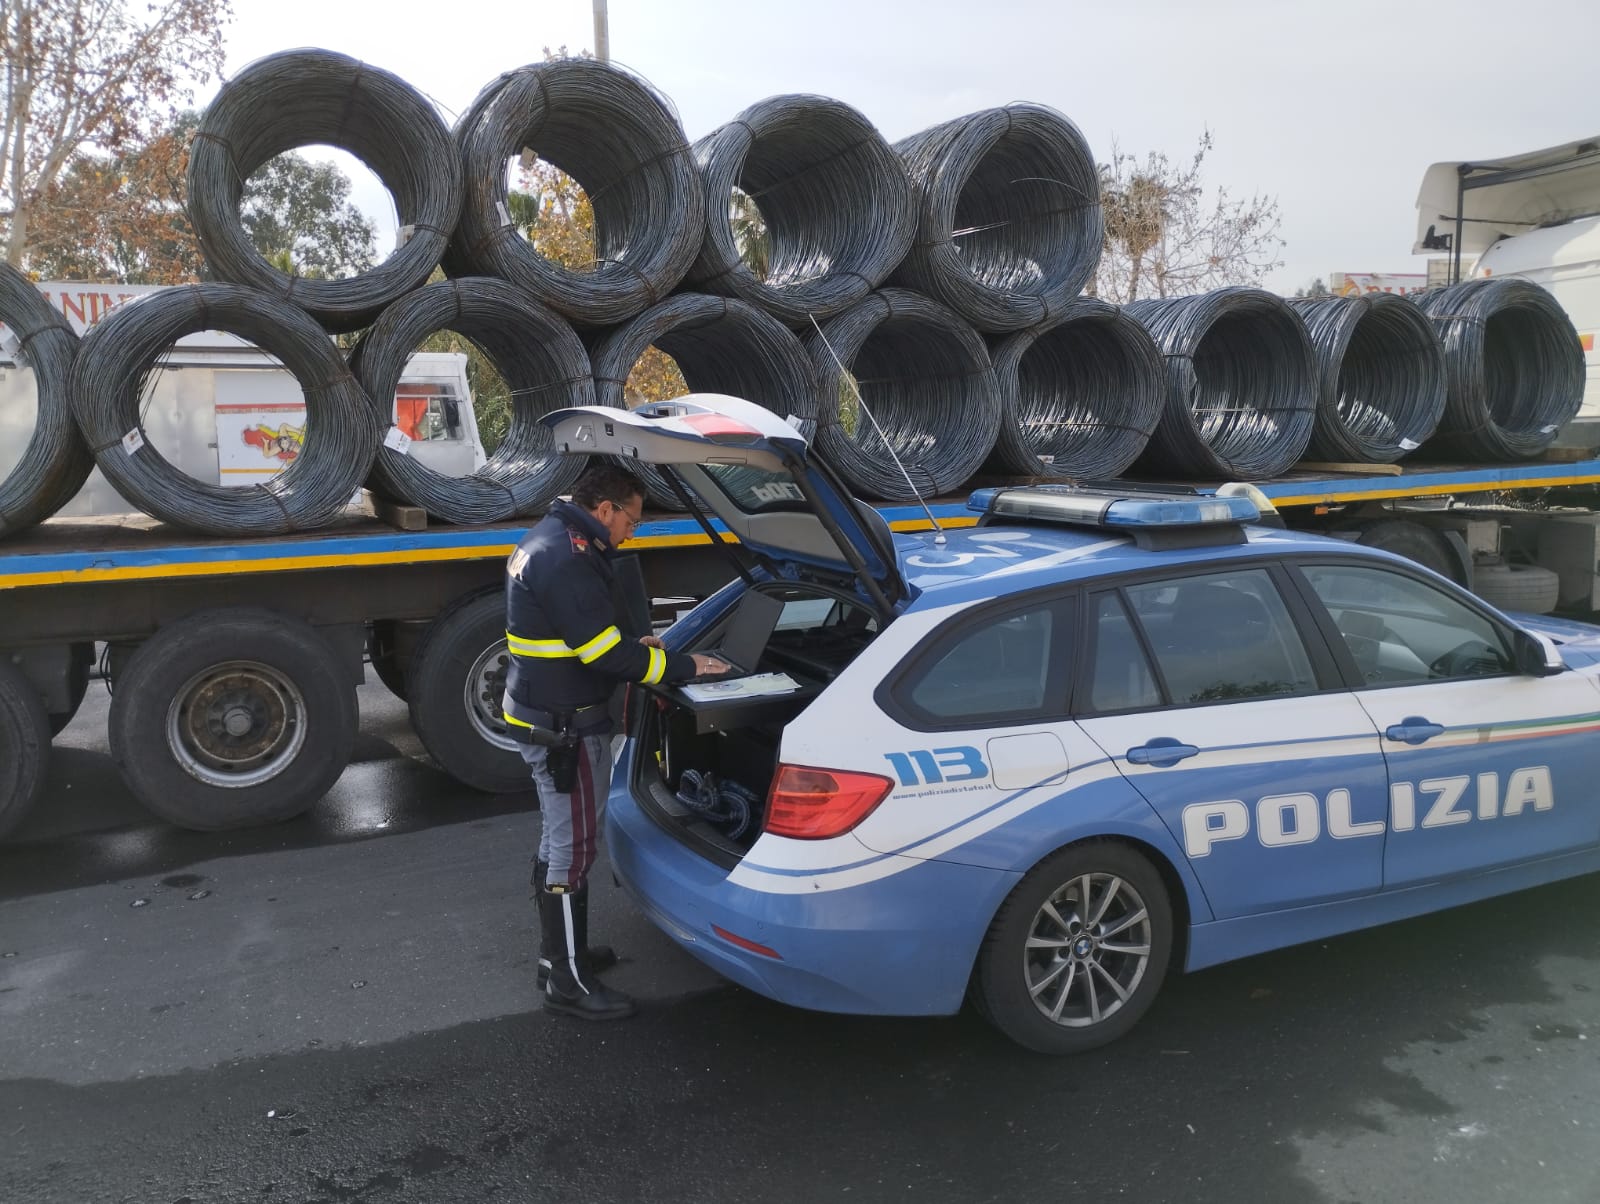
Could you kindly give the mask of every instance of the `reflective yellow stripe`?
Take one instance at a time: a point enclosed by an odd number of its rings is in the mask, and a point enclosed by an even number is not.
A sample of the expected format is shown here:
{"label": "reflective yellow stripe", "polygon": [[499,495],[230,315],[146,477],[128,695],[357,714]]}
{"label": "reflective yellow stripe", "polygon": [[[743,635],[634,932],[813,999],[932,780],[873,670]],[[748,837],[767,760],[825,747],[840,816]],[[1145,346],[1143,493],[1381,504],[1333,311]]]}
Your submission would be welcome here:
{"label": "reflective yellow stripe", "polygon": [[663,650],[652,646],[647,649],[650,655],[648,669],[642,680],[644,684],[655,684],[662,681],[667,665],[667,656]]}
{"label": "reflective yellow stripe", "polygon": [[539,658],[556,658],[573,657],[579,655],[560,640],[532,640],[518,637],[507,631],[507,642],[509,650],[515,655]]}
{"label": "reflective yellow stripe", "polygon": [[586,664],[590,664],[621,642],[621,634],[617,627],[611,626],[592,639],[575,650],[575,655]]}
{"label": "reflective yellow stripe", "polygon": [[521,720],[515,717],[508,712],[503,712],[503,718],[507,723],[527,729],[531,731],[536,730],[532,724]]}

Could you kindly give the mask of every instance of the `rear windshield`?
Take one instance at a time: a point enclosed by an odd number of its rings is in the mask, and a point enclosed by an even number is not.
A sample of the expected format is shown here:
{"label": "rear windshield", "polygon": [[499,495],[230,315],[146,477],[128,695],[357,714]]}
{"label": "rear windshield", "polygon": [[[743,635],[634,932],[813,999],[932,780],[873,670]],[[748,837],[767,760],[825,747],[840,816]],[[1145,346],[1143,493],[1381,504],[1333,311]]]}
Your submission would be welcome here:
{"label": "rear windshield", "polygon": [[809,512],[810,508],[799,486],[788,472],[774,472],[743,466],[706,464],[701,466],[714,482],[741,511],[751,514],[778,512]]}

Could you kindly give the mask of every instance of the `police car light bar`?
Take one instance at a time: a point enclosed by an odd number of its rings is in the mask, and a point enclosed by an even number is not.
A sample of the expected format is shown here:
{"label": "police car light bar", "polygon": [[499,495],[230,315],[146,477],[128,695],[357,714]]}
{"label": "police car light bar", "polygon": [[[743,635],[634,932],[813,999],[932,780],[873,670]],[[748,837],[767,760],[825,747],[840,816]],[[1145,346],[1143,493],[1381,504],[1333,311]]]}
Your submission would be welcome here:
{"label": "police car light bar", "polygon": [[1252,523],[1260,517],[1257,506],[1248,498],[1152,493],[1134,489],[1126,492],[1058,485],[974,490],[968,501],[968,509],[997,517],[1009,517],[1097,527],[1141,530]]}

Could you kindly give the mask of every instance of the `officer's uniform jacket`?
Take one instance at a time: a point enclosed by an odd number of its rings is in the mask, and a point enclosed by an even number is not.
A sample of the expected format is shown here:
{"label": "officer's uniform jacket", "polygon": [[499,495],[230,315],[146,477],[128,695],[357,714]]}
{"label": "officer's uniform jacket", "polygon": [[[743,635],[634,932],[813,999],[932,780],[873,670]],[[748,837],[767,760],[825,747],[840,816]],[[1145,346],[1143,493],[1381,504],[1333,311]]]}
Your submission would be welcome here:
{"label": "officer's uniform jacket", "polygon": [[507,723],[518,738],[530,738],[534,731],[569,728],[576,734],[598,734],[609,727],[608,700],[618,680],[651,683],[692,677],[696,668],[690,655],[646,646],[620,632],[612,594],[614,547],[603,523],[570,501],[555,501],[546,515],[528,532],[506,564],[507,640],[512,657],[503,704]]}

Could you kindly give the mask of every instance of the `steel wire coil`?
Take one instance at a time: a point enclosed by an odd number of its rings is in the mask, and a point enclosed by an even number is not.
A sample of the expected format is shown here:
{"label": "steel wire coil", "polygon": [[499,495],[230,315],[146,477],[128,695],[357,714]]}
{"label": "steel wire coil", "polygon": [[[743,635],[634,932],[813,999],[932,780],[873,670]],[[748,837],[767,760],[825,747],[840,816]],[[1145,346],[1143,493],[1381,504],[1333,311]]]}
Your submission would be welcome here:
{"label": "steel wire coil", "polygon": [[1261,478],[1282,473],[1302,456],[1312,434],[1316,409],[1316,365],[1310,339],[1298,314],[1281,298],[1256,288],[1231,287],[1196,296],[1132,302],[1124,310],[1150,330],[1166,359],[1166,396],[1161,419],[1136,467],[1144,472],[1203,478]]}
{"label": "steel wire coil", "polygon": [[1427,319],[1416,306],[1400,295],[1376,293],[1358,296],[1296,299],[1289,302],[1304,321],[1317,360],[1318,404],[1308,453],[1319,460],[1388,463],[1402,458],[1432,436],[1445,406],[1445,375],[1441,343]]}
{"label": "steel wire coil", "polygon": [[539,417],[556,409],[595,404],[587,351],[565,319],[499,279],[468,277],[429,284],[386,308],[352,353],[351,364],[370,399],[393,399],[410,356],[428,335],[447,328],[467,338],[482,349],[511,392],[512,410],[508,433],[484,465],[469,476],[453,477],[419,463],[399,430],[390,430],[376,454],[368,484],[380,496],[419,505],[434,517],[462,524],[486,523],[537,512],[571,487],[583,465],[582,457],[559,456]]}
{"label": "steel wire coil", "polygon": [[[691,391],[732,394],[756,403],[784,417],[798,420],[802,430],[812,430],[820,409],[819,381],[811,360],[796,335],[773,316],[738,298],[684,293],[672,297],[595,341],[591,356],[598,404],[627,409],[625,382],[637,359],[652,345],[673,358]],[[663,509],[682,509],[681,501],[663,476],[648,465],[628,461],[626,465],[646,482],[651,503]]]}
{"label": "steel wire coil", "polygon": [[1120,475],[1140,456],[1161,415],[1166,386],[1163,354],[1143,326],[1114,306],[1092,298],[1079,298],[1043,325],[1007,336],[990,347],[1003,408],[998,437],[989,462],[994,471],[1054,478],[1106,478]]}
{"label": "steel wire coil", "polygon": [[1071,120],[1044,105],[1016,104],[978,112],[938,125],[895,144],[916,186],[919,222],[915,243],[890,282],[930,295],[955,310],[981,331],[1001,334],[1044,323],[1074,299],[1096,269],[1104,236],[1098,170],[1086,141]]}
{"label": "steel wire coil", "polygon": [[[385,305],[426,281],[443,256],[464,198],[461,165],[449,131],[430,103],[397,76],[333,51],[302,48],[256,60],[225,84],[205,111],[194,137],[187,174],[188,214],[211,271],[220,280],[252,286],[300,305],[333,331],[352,331],[369,323]],[[243,226],[239,208],[247,180],[257,169],[282,152],[313,144],[333,145],[358,157],[380,178],[395,202],[402,244],[377,266],[345,280],[312,279],[285,273],[263,259]]]}
{"label": "steel wire coil", "polygon": [[[805,342],[820,379],[822,404],[814,445],[856,491],[881,500],[906,501],[937,496],[957,489],[981,467],[995,443],[1002,415],[1000,390],[984,340],[956,313],[931,298],[903,289],[885,289],[874,293],[825,324]],[[850,374],[865,406],[858,405],[834,355]]]}
{"label": "steel wire coil", "polygon": [[[466,201],[448,262],[457,269],[504,278],[575,322],[591,326],[620,323],[665,298],[682,279],[698,253],[704,225],[704,198],[699,171],[678,121],[664,98],[632,74],[593,60],[564,59],[522,67],[499,77],[482,91],[455,127],[466,174]],[[593,208],[596,265],[593,271],[573,271],[542,255],[515,227],[508,206],[507,162],[526,149],[568,174],[583,188]]]}
{"label": "steel wire coil", "polygon": [[[82,338],[70,377],[70,396],[75,416],[104,475],[126,500],[152,516],[175,526],[216,535],[277,534],[319,526],[338,516],[364,479],[374,457],[381,428],[375,410],[329,337],[306,312],[287,301],[244,286],[217,283],[175,287],[143,298],[112,313]],[[142,411],[153,375],[160,371],[162,357],[182,336],[207,330],[221,330],[252,342],[277,359],[301,387],[306,408],[304,445],[296,459],[268,483],[237,487],[210,484],[188,476],[173,466],[145,436]]]}
{"label": "steel wire coil", "polygon": [[1550,446],[1563,426],[1579,412],[1585,385],[1585,355],[1571,320],[1547,290],[1531,282],[1512,277],[1471,280],[1422,296],[1419,303],[1441,339],[1448,399],[1435,438],[1427,445],[1430,453],[1493,461],[1534,457]]}
{"label": "steel wire coil", "polygon": [[9,265],[0,264],[0,318],[9,330],[0,340],[8,357],[20,368],[31,370],[36,388],[36,415],[32,432],[14,467],[0,479],[0,538],[42,521],[66,504],[83,485],[95,463],[78,430],[69,398],[69,374],[79,339],[71,327],[28,278]]}
{"label": "steel wire coil", "polygon": [[[782,95],[762,100],[693,145],[706,188],[705,237],[687,282],[694,290],[741,297],[794,327],[836,315],[877,288],[904,259],[917,229],[914,194],[903,162],[863,114],[836,99],[807,95]],[[767,264],[762,276],[743,260],[727,207],[736,187],[755,202],[765,229]]]}

